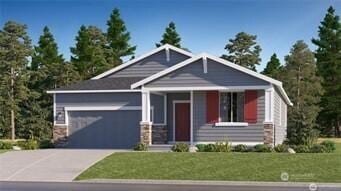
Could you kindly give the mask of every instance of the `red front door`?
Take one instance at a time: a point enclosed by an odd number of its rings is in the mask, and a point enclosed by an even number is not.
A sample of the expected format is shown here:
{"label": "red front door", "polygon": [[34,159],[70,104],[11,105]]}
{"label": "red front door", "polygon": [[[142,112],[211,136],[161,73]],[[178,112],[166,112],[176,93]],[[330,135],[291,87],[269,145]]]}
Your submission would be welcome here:
{"label": "red front door", "polygon": [[175,103],[175,141],[190,141],[190,103]]}

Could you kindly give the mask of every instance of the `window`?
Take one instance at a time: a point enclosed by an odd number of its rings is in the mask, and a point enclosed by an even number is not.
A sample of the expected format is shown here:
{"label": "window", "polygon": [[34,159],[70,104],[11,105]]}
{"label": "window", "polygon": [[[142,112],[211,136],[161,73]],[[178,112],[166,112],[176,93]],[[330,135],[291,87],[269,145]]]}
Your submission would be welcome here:
{"label": "window", "polygon": [[220,95],[220,122],[244,122],[244,92],[221,92]]}

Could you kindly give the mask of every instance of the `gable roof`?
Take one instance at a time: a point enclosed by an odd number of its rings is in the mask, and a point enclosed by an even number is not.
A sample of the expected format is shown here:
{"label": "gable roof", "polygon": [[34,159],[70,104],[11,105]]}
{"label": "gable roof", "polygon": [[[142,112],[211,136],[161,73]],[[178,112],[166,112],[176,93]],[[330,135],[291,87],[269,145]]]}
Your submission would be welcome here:
{"label": "gable roof", "polygon": [[139,61],[156,53],[166,49],[169,49],[185,55],[191,57],[195,56],[193,54],[189,52],[171,45],[167,44],[164,45],[159,47],[141,56],[131,60],[127,62],[109,70],[98,75],[90,79],[95,80],[100,79],[111,74],[115,72],[123,69]]}
{"label": "gable roof", "polygon": [[292,105],[291,101],[290,100],[284,90],[282,86],[282,82],[279,81],[264,75],[251,70],[239,65],[235,64],[232,63],[224,59],[205,53],[200,53],[202,54],[197,55],[171,67],[164,70],[148,77],[131,85],[131,88],[134,89],[144,85],[152,81],[168,74],[176,70],[192,63],[200,59],[210,59],[219,63],[250,75],[262,80],[266,81],[274,85],[278,88],[280,93],[284,98],[287,103],[287,104]]}
{"label": "gable roof", "polygon": [[95,92],[103,91],[122,90],[129,90],[131,91],[130,87],[132,83],[142,80],[145,77],[119,77],[115,78],[106,78],[95,80],[88,80],[73,84],[55,89],[47,92],[48,93],[65,93],[70,92],[68,93],[77,92],[87,92],[91,91],[97,93]]}

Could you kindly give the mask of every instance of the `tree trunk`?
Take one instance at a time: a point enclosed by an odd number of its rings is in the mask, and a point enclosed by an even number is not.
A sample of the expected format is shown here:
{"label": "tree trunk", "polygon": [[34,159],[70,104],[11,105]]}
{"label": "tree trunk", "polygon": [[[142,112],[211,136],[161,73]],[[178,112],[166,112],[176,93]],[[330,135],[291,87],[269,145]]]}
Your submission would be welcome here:
{"label": "tree trunk", "polygon": [[[15,117],[14,108],[11,108],[11,139],[14,140],[15,140]],[[15,69],[11,68],[11,99],[13,105],[14,103],[14,70]]]}

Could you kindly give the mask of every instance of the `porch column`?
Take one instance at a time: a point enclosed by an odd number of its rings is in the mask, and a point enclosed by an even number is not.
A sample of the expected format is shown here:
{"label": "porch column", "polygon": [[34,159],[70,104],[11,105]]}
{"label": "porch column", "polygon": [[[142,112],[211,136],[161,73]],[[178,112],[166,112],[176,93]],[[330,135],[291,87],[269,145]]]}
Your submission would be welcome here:
{"label": "porch column", "polygon": [[149,91],[145,91],[143,90],[141,94],[142,96],[142,120],[140,123],[140,141],[146,144],[151,145],[152,143],[152,123],[150,120],[150,93]]}
{"label": "porch column", "polygon": [[274,130],[275,126],[274,121],[274,89],[272,86],[271,88],[265,89],[265,115],[263,131],[264,131],[264,144],[266,144],[273,145],[274,141]]}
{"label": "porch column", "polygon": [[193,146],[194,146],[193,143],[193,107],[194,109],[193,105],[194,101],[193,96],[193,91],[191,91],[190,94],[190,145]]}

